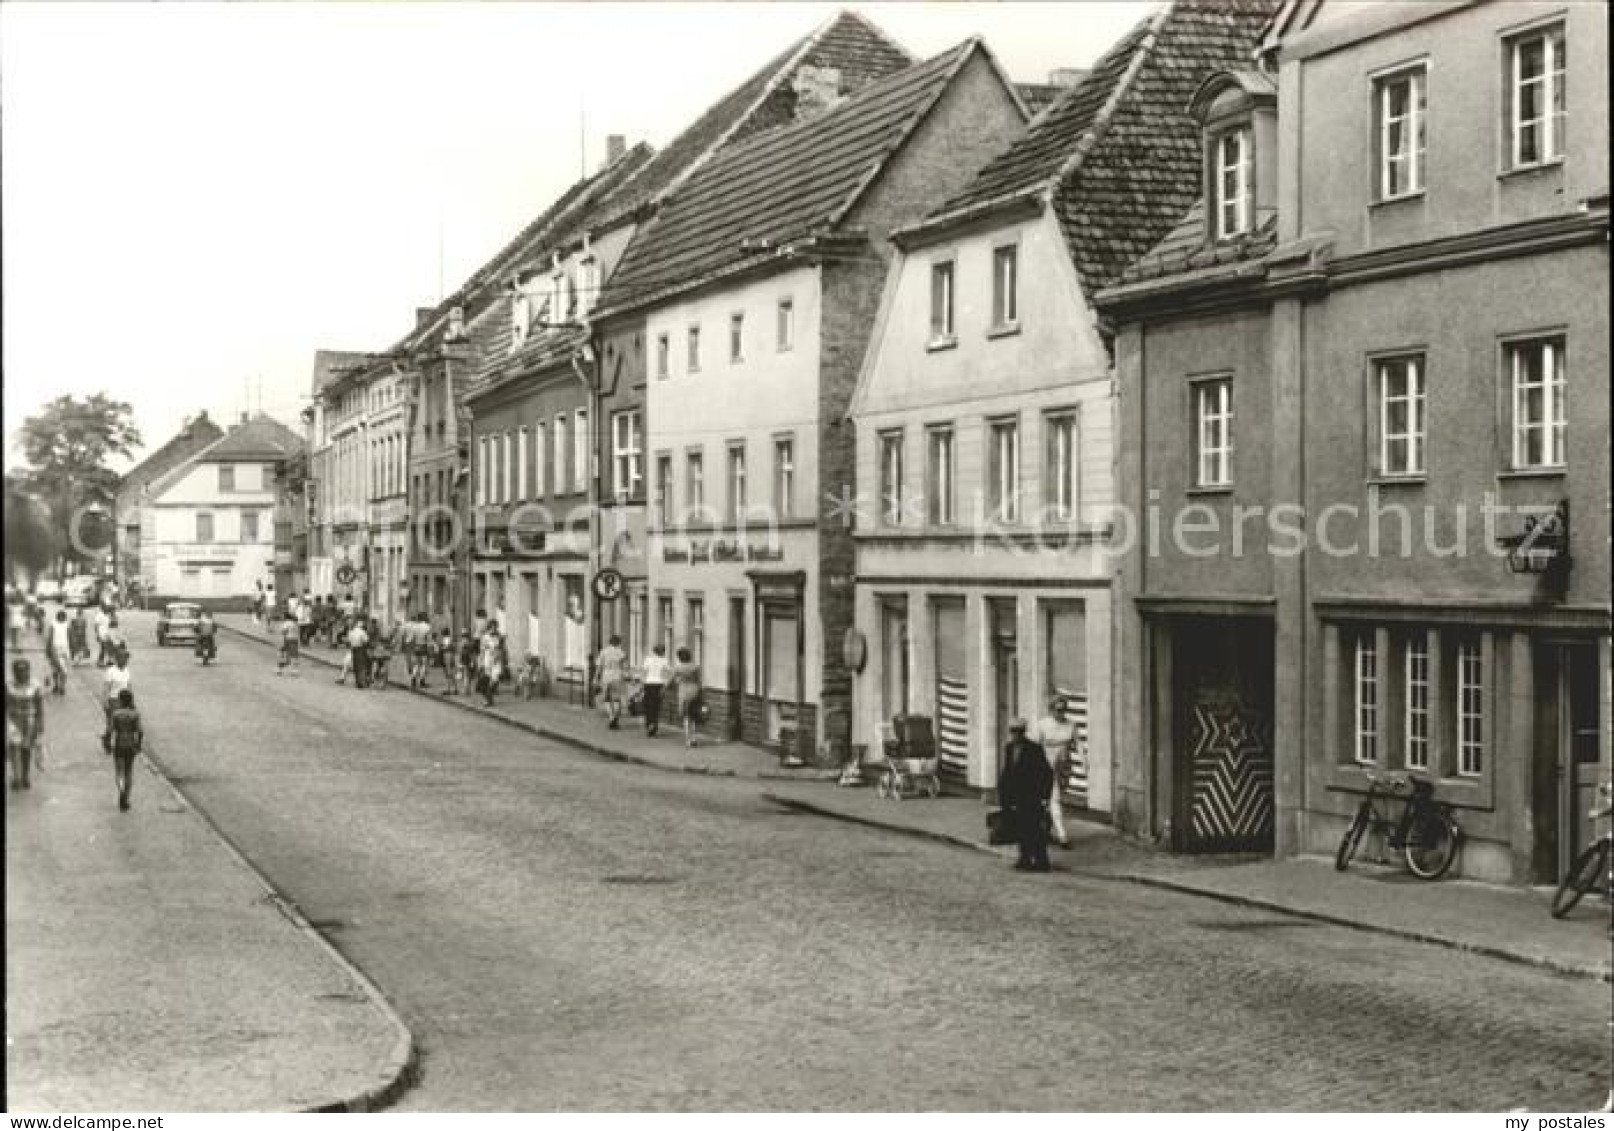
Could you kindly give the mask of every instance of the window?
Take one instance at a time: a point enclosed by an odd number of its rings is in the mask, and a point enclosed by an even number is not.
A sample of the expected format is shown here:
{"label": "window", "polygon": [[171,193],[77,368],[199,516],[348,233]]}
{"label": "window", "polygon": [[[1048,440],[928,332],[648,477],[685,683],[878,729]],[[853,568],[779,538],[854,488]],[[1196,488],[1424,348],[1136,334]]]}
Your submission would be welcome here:
{"label": "window", "polygon": [[516,500],[525,500],[528,496],[530,477],[530,458],[529,429],[524,426],[518,430],[517,459],[517,475],[515,496]]}
{"label": "window", "polygon": [[513,440],[511,432],[507,431],[502,436],[503,487],[501,501],[507,503],[513,499],[515,483],[515,461],[513,457]]}
{"label": "window", "polygon": [[588,491],[592,468],[592,457],[591,446],[593,438],[588,426],[588,414],[586,409],[577,409],[574,414],[575,420],[573,433],[572,488],[575,493],[584,493]]}
{"label": "window", "polygon": [[1192,384],[1195,422],[1195,485],[1202,488],[1221,488],[1231,486],[1232,423],[1231,378],[1217,378]]}
{"label": "window", "polygon": [[665,650],[666,657],[671,659],[675,656],[674,631],[674,601],[672,596],[663,595],[657,597],[657,628],[658,640]]}
{"label": "window", "polygon": [[687,370],[691,373],[700,372],[700,326],[689,326],[687,333]]}
{"label": "window", "polygon": [[902,524],[904,515],[904,478],[903,457],[904,437],[901,429],[879,433],[881,492],[881,520],[884,524],[894,526]]}
{"label": "window", "polygon": [[656,466],[656,501],[657,523],[662,526],[670,525],[673,520],[671,509],[673,494],[673,473],[672,456],[665,454],[657,455]]}
{"label": "window", "polygon": [[1483,654],[1478,640],[1461,641],[1456,648],[1456,665],[1457,772],[1459,776],[1480,776],[1483,770],[1485,734],[1484,725],[1484,675]]}
{"label": "window", "polygon": [[547,430],[542,421],[535,421],[532,429],[533,441],[533,489],[535,498],[542,498],[546,493],[546,483],[549,469],[546,446]]}
{"label": "window", "polygon": [[640,411],[634,410],[614,414],[612,425],[613,447],[613,488],[617,499],[642,497],[642,432]]}
{"label": "window", "polygon": [[1013,419],[993,421],[990,425],[990,455],[988,489],[992,516],[999,522],[1019,522],[1020,470],[1018,421]]}
{"label": "window", "polygon": [[781,437],[774,440],[774,507],[777,518],[790,517],[793,508],[794,484],[795,480],[794,441],[792,437]]}
{"label": "window", "polygon": [[1425,425],[1425,397],[1423,363],[1420,356],[1381,359],[1375,363],[1379,408],[1379,473],[1384,476],[1412,476],[1424,473]]}
{"label": "window", "polygon": [[744,521],[746,513],[746,457],[744,441],[731,443],[728,447],[728,491],[729,521],[737,526]]}
{"label": "window", "polygon": [[488,501],[487,497],[489,480],[489,468],[488,464],[489,452],[488,438],[484,436],[477,439],[475,477],[475,501],[478,506],[485,505]]}
{"label": "window", "polygon": [[744,313],[735,313],[730,316],[729,333],[730,359],[731,363],[737,363],[743,361],[743,337]]}
{"label": "window", "polygon": [[222,493],[236,491],[235,478],[235,467],[230,464],[219,464],[218,469],[218,490]]}
{"label": "window", "polygon": [[1242,127],[1219,134],[1214,141],[1215,165],[1214,197],[1215,201],[1216,235],[1218,239],[1228,238],[1246,232],[1250,226],[1250,129]]}
{"label": "window", "polygon": [[1405,650],[1404,687],[1404,758],[1408,770],[1429,770],[1430,732],[1430,680],[1429,647],[1427,637],[1421,635],[1408,639]]}
{"label": "window", "polygon": [[627,651],[630,665],[636,667],[642,664],[645,651],[646,596],[641,592],[630,593],[628,600],[629,612],[628,645]]}
{"label": "window", "polygon": [[257,543],[260,537],[260,513],[254,510],[245,510],[241,512],[240,541],[244,544]]}
{"label": "window", "polygon": [[955,485],[954,432],[951,424],[927,428],[927,488],[929,521],[936,525],[951,525],[955,520]]}
{"label": "window", "polygon": [[568,419],[563,413],[555,417],[553,423],[553,440],[551,450],[552,459],[551,492],[557,495],[566,493],[568,481],[566,462],[570,449],[568,438]]}
{"label": "window", "polygon": [[525,284],[517,284],[517,288],[512,297],[511,308],[511,338],[508,351],[514,353],[523,345],[527,337],[531,321],[531,297],[527,291]]}
{"label": "window", "polygon": [[1567,459],[1566,444],[1567,424],[1564,338],[1555,337],[1509,343],[1505,347],[1506,366],[1511,386],[1513,467],[1520,470],[1563,467]]}
{"label": "window", "polygon": [[787,352],[793,349],[794,341],[794,307],[792,297],[779,300],[777,308],[777,348],[779,352]]}
{"label": "window", "polygon": [[1373,764],[1378,761],[1379,716],[1378,675],[1378,657],[1375,637],[1369,633],[1364,633],[1355,640],[1354,709],[1354,758],[1357,763]]}
{"label": "window", "polygon": [[670,372],[670,339],[668,334],[664,332],[657,335],[656,343],[656,376],[663,379],[668,377]]}
{"label": "window", "polygon": [[950,342],[954,337],[954,263],[950,260],[932,264],[931,275],[930,338],[933,343]]}
{"label": "window", "polygon": [[1058,521],[1069,521],[1076,516],[1077,486],[1076,413],[1068,409],[1047,414],[1044,418],[1046,449],[1044,469],[1044,501],[1051,518]]}
{"label": "window", "polygon": [[992,322],[994,328],[1005,328],[1015,326],[1018,320],[1017,287],[1018,245],[1008,245],[993,249]]}
{"label": "window", "polygon": [[1506,42],[1508,76],[1506,82],[1508,164],[1511,169],[1559,161],[1564,153],[1565,106],[1565,59],[1564,28],[1561,23],[1514,37]]}
{"label": "window", "polygon": [[196,533],[196,542],[201,543],[211,543],[214,538],[214,517],[211,513],[203,512],[195,515]]}
{"label": "window", "polygon": [[704,599],[700,597],[688,597],[687,602],[687,630],[686,634],[687,644],[692,654],[693,661],[698,664],[703,663],[704,649]]}
{"label": "window", "polygon": [[1388,200],[1419,194],[1424,188],[1426,97],[1426,67],[1420,66],[1375,80],[1374,87],[1379,173],[1378,198]]}
{"label": "window", "polygon": [[578,268],[578,300],[580,317],[586,319],[591,311],[599,292],[599,269],[597,260],[590,256],[580,261]]}
{"label": "window", "polygon": [[704,453],[699,450],[690,450],[686,457],[686,503],[688,508],[692,510],[704,508]]}

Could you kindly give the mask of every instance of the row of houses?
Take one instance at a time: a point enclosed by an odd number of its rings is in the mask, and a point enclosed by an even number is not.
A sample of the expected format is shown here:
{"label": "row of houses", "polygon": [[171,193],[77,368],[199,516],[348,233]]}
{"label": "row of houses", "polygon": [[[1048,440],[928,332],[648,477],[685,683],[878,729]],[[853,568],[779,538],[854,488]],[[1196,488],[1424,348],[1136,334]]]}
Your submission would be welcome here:
{"label": "row of houses", "polygon": [[[1516,882],[1552,879],[1580,840],[1586,792],[1610,764],[1606,29],[1589,8],[1532,2],[1339,5],[1310,0],[1179,0],[1155,8],[1087,70],[1017,85],[979,39],[919,60],[861,16],[845,12],[771,61],[660,151],[622,144],[388,350],[318,356],[311,414],[306,578],[316,593],[354,591],[387,619],[417,611],[462,627],[481,609],[565,682],[586,682],[590,655],[616,634],[636,662],[654,645],[690,648],[701,665],[717,731],[797,759],[837,762],[880,744],[895,714],[935,718],[944,772],[966,787],[992,789],[1009,722],[1060,696],[1075,704],[1084,744],[1065,786],[1075,806],[1181,851],[1328,849],[1373,768],[1426,771],[1467,814],[1467,873]],[[1387,514],[1408,524],[1393,551],[1350,524]]]}

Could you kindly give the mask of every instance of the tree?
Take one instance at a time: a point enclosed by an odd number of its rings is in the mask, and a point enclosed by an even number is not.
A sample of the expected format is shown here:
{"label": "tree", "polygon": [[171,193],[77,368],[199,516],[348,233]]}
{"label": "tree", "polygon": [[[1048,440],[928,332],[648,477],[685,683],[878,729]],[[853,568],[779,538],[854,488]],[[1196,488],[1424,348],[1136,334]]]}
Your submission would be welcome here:
{"label": "tree", "polygon": [[18,567],[35,576],[47,568],[57,556],[57,542],[50,519],[50,509],[28,489],[27,479],[15,474],[7,474],[4,485],[4,534],[5,567],[8,580],[16,581]]}
{"label": "tree", "polygon": [[[106,464],[113,456],[130,457],[142,440],[132,420],[132,406],[99,393],[84,399],[61,395],[22,423],[18,447],[29,465],[21,487],[47,505],[53,548],[61,557],[83,557],[78,551],[89,532],[82,519],[87,507],[109,505],[120,478]],[[107,525],[104,521],[94,523],[96,542]],[[75,525],[80,529],[77,547],[73,536]]]}

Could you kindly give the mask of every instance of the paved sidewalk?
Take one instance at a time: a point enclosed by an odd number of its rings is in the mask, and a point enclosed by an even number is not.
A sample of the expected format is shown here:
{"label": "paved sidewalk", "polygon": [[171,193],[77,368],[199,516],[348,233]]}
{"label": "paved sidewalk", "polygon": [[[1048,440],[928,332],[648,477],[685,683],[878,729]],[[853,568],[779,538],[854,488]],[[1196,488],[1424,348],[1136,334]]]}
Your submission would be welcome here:
{"label": "paved sidewalk", "polygon": [[[607,758],[672,771],[712,775],[793,781],[834,780],[835,770],[784,767],[778,757],[751,745],[701,740],[694,749],[686,748],[680,728],[664,723],[655,739],[644,736],[641,720],[623,717],[621,730],[608,730],[603,713],[561,696],[526,700],[514,698],[507,689],[497,697],[494,709],[484,707],[479,695],[443,696],[444,681],[441,671],[433,671],[426,694],[449,706],[496,717],[540,735],[575,745]],[[263,643],[278,646],[278,638],[244,614],[221,614],[217,621],[223,627]],[[314,642],[302,651],[304,668],[339,667],[345,651]],[[378,694],[409,693],[402,656],[392,659],[392,685]],[[273,666],[273,655],[266,654],[266,664]]]}
{"label": "paved sidewalk", "polygon": [[[144,758],[136,763],[131,812],[118,811],[111,764],[100,748],[101,715],[92,693],[97,669],[75,669],[67,697],[47,697],[47,766],[28,791],[6,791],[7,987],[6,1108],[12,1112],[365,1110],[384,1105],[406,1082],[414,1058],[411,1034],[370,983],[307,925]],[[165,736],[151,733],[147,745],[159,761]]]}
{"label": "paved sidewalk", "polygon": [[[1550,893],[1458,880],[1427,883],[1395,868],[1356,863],[1345,873],[1335,872],[1331,860],[1312,858],[1193,857],[1156,852],[1122,837],[1106,826],[1066,819],[1072,848],[1051,850],[1056,870],[1156,886],[1521,962],[1572,975],[1611,980],[1611,945],[1608,908],[1595,899],[1585,902],[1565,921],[1552,920],[1548,911]],[[882,801],[871,789],[770,783],[765,795],[778,803],[836,818],[881,827],[999,854],[1007,863],[1015,850],[985,844],[985,803],[976,799]]]}

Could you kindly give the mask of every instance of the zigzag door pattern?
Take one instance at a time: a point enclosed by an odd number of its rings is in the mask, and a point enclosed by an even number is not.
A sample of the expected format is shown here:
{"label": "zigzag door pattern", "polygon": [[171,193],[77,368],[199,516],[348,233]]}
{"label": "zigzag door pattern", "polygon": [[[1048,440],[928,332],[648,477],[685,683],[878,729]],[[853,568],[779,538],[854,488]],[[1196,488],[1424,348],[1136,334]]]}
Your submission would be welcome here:
{"label": "zigzag door pattern", "polygon": [[1202,698],[1194,703],[1189,728],[1193,790],[1190,825],[1194,848],[1201,850],[1263,850],[1271,847],[1274,826],[1273,767],[1268,720],[1236,698]]}

